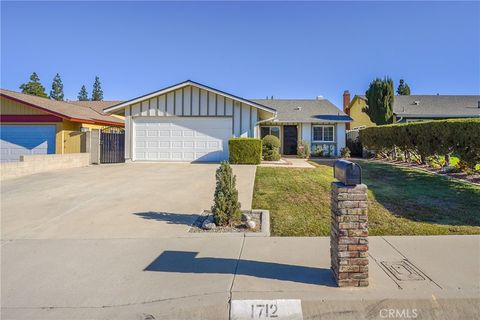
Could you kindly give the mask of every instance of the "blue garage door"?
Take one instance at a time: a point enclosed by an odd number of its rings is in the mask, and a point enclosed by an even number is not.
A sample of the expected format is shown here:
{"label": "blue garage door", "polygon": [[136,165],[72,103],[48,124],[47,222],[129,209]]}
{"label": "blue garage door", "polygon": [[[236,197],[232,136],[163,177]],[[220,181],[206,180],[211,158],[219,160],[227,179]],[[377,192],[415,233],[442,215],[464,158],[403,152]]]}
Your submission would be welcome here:
{"label": "blue garage door", "polygon": [[0,162],[5,162],[18,161],[21,155],[42,154],[55,154],[55,134],[56,132],[55,125],[0,125],[0,147],[1,151],[0,158]]}

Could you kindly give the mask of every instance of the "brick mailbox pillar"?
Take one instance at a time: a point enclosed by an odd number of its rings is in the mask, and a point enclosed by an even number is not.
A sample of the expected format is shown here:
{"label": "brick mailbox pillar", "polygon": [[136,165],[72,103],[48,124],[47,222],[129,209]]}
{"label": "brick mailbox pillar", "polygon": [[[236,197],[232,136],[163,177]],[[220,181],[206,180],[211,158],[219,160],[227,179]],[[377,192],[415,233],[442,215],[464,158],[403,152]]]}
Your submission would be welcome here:
{"label": "brick mailbox pillar", "polygon": [[367,186],[363,184],[348,186],[340,182],[332,182],[331,228],[331,268],[333,271],[335,279],[339,287],[364,287],[368,286],[368,243]]}

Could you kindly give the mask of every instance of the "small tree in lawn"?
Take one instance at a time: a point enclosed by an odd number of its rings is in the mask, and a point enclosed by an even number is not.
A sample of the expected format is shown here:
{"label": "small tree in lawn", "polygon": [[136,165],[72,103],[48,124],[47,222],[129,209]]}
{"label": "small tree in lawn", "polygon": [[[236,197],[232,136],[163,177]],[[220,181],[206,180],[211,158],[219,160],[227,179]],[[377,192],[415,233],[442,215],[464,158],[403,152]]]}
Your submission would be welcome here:
{"label": "small tree in lawn", "polygon": [[410,95],[410,88],[407,83],[405,83],[404,79],[400,79],[399,84],[397,88],[397,94],[400,95]]}
{"label": "small tree in lawn", "polygon": [[369,116],[370,120],[378,125],[388,124],[393,122],[393,105],[394,95],[393,82],[390,78],[386,77],[383,80],[378,78],[371,82],[367,91],[366,92],[366,97],[369,104],[362,110]]}
{"label": "small tree in lawn", "polygon": [[41,83],[39,78],[35,71],[34,71],[30,77],[30,81],[21,85],[19,87],[22,91],[22,93],[33,95],[46,98],[48,97],[45,91],[44,87]]}
{"label": "small tree in lawn", "polygon": [[96,76],[95,79],[95,81],[93,85],[92,96],[91,100],[94,101],[99,101],[103,100],[103,92],[101,88],[101,84],[98,76]]}
{"label": "small tree in lawn", "polygon": [[88,93],[86,89],[85,85],[82,85],[82,86],[78,95],[78,100],[81,101],[86,101],[90,100],[88,98]]}
{"label": "small tree in lawn", "polygon": [[211,209],[213,214],[215,224],[218,226],[222,226],[231,225],[235,222],[240,220],[241,216],[241,212],[240,210],[241,206],[238,200],[238,192],[236,188],[236,176],[233,174],[232,169],[228,162],[222,162],[216,173],[216,187],[214,195],[214,203]]}
{"label": "small tree in lawn", "polygon": [[57,73],[53,80],[51,89],[50,94],[50,98],[54,100],[61,101],[65,100],[64,99],[63,84],[60,75]]}

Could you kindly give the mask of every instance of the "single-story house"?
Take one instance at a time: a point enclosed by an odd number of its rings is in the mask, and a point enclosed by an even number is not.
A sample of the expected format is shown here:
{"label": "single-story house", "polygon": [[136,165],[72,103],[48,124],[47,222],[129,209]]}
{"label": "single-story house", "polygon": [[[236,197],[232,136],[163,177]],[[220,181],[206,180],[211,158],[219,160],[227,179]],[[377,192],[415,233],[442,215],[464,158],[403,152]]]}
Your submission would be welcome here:
{"label": "single-story house", "polygon": [[[463,118],[480,118],[480,95],[396,95],[394,98],[393,110],[394,114],[394,123],[400,123],[418,121]],[[356,130],[368,127],[375,126],[368,116],[363,110],[368,104],[366,97],[361,95],[355,95],[351,102],[349,92],[345,90],[343,98],[343,106],[345,113],[349,115],[353,120],[348,129]]]}
{"label": "single-story house", "polygon": [[17,161],[21,155],[36,154],[53,154],[76,153],[81,152],[81,132],[87,131],[93,128],[98,129],[106,127],[124,127],[124,118],[103,113],[103,108],[119,103],[116,101],[88,101],[84,102],[70,101],[58,101],[8,90],[0,89],[0,148],[1,154],[0,158],[1,162]]}
{"label": "single-story house", "polygon": [[326,99],[321,98],[309,100],[249,99],[242,98],[187,79],[187,81],[105,108],[103,112],[125,116],[125,159],[135,161],[218,161],[228,159],[228,140],[232,137],[250,137],[261,138],[268,134],[277,136],[281,142],[281,150],[284,155],[296,154],[299,142],[304,141],[312,147],[317,146],[327,149],[333,155],[338,155],[341,148],[345,147],[345,124],[352,120],[347,115]]}

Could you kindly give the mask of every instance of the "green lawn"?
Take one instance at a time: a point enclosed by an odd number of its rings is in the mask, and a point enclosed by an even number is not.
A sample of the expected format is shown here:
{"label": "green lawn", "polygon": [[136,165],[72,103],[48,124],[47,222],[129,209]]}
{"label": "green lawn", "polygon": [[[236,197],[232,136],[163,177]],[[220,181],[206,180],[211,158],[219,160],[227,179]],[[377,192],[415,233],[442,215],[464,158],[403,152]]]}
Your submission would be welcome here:
{"label": "green lawn", "polygon": [[[371,235],[428,235],[451,234],[480,234],[480,187],[452,180],[417,170],[398,167],[387,164],[359,161],[363,169],[363,182],[369,186],[369,229]],[[258,167],[255,180],[253,208],[266,209],[270,210],[272,236],[328,236],[330,231],[330,184],[333,180],[332,166],[321,164],[314,169]]]}

